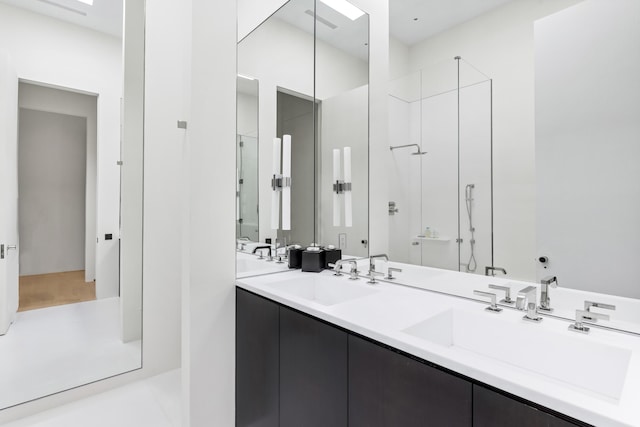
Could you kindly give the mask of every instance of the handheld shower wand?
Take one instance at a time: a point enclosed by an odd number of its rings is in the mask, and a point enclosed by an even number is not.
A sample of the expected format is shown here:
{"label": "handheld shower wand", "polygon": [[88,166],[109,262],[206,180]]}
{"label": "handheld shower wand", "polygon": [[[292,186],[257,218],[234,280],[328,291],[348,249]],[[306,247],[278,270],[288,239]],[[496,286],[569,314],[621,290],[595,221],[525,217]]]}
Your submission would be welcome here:
{"label": "handheld shower wand", "polygon": [[477,268],[477,264],[474,251],[475,247],[475,228],[473,225],[472,204],[473,200],[473,190],[476,186],[473,184],[468,184],[465,188],[465,202],[468,215],[469,223],[469,230],[471,234],[470,245],[470,257],[469,261],[466,266],[466,272],[475,272]]}

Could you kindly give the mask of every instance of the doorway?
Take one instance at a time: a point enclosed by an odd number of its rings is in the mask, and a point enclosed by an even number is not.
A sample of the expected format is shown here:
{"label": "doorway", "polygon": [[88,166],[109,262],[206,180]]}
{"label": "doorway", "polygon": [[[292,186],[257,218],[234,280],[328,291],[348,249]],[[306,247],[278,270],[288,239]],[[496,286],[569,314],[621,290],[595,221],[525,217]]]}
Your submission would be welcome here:
{"label": "doorway", "polygon": [[95,227],[96,117],[97,97],[22,82],[19,86],[18,173],[18,216],[20,249],[19,311],[87,301],[96,300],[95,275]]}

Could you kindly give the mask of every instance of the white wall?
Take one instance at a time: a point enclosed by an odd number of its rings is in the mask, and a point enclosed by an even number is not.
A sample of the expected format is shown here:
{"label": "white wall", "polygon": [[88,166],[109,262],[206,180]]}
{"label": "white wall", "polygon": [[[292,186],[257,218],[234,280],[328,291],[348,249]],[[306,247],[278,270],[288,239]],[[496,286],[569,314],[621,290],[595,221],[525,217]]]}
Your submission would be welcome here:
{"label": "white wall", "polygon": [[83,117],[20,108],[19,120],[18,166],[19,174],[19,215],[20,275],[29,275],[84,270],[85,262],[85,192],[87,132],[87,120]]}
{"label": "white wall", "polygon": [[409,47],[394,37],[390,35],[389,40],[389,76],[391,80],[399,79],[405,76],[409,73]]}
{"label": "white wall", "polygon": [[389,9],[388,0],[355,0],[351,3],[370,14],[369,27],[369,157],[369,254],[385,253],[389,249],[388,204],[388,178],[379,171],[388,170],[390,166],[388,154],[388,93],[389,71]]}
{"label": "white wall", "polygon": [[[364,85],[336,96],[323,100],[320,107],[320,168],[318,188],[320,192],[318,225],[319,241],[323,244],[331,244],[342,249],[343,255],[360,256],[368,256],[368,248],[360,242],[368,239],[368,212],[369,206],[368,175],[368,85]],[[344,162],[344,147],[351,147],[352,181],[352,227],[345,227],[345,217],[344,196],[340,196],[340,226],[333,226],[333,149],[340,149],[340,160]],[[340,246],[339,234],[346,234],[346,246]],[[342,177],[344,177],[344,168],[342,168]]]}
{"label": "white wall", "polygon": [[538,275],[557,275],[561,286],[640,299],[636,267],[640,252],[640,169],[637,164],[640,157],[640,49],[639,2],[632,0],[591,0],[537,22],[535,27],[536,41],[536,124],[537,230],[538,255],[549,256],[548,269],[539,268]]}
{"label": "white wall", "polygon": [[491,77],[494,82],[493,94],[494,140],[494,243],[495,265],[505,267],[511,277],[526,280],[535,280],[535,214],[534,111],[534,43],[533,22],[537,19],[577,3],[576,0],[541,1],[533,0],[519,0],[505,5],[410,47],[409,71],[434,68],[448,62],[454,63],[453,57],[459,55]]}
{"label": "white wall", "polygon": [[5,245],[5,258],[0,261],[0,335],[5,334],[8,328],[15,318],[18,307],[18,254],[13,250],[8,250],[8,245],[18,245],[18,177],[17,164],[18,80],[9,53],[0,48],[0,88],[2,95],[0,99],[0,202],[2,206],[0,210],[0,243]]}
{"label": "white wall", "polygon": [[86,142],[85,205],[84,259],[85,281],[90,282],[95,280],[96,262],[96,203],[97,161],[96,157],[97,149],[97,96],[66,91],[48,87],[24,83],[19,84],[19,107],[28,109],[58,113],[86,118]]}
{"label": "white wall", "polygon": [[258,121],[258,100],[257,96],[250,95],[243,93],[238,93],[237,96],[238,109],[237,116],[237,134],[255,137],[259,136],[257,127]]}
{"label": "white wall", "polygon": [[144,170],[143,166],[144,152],[144,117],[145,29],[142,24],[145,18],[145,6],[143,1],[126,1],[124,5],[123,82],[122,121],[121,179],[120,260],[120,293],[122,338],[125,343],[140,339],[143,331],[142,319],[143,287],[143,227]]}
{"label": "white wall", "polygon": [[185,292],[188,309],[185,313],[183,374],[186,379],[188,422],[183,425],[194,427],[217,425],[233,427],[235,419],[235,229],[235,175],[236,53],[236,2],[213,2],[209,0],[193,0],[192,31],[191,89],[189,144],[190,151],[188,172],[190,177],[189,202],[189,231],[184,235],[188,239],[189,280]]}
{"label": "white wall", "polygon": [[[118,295],[118,239],[119,194],[119,170],[116,162],[119,156],[120,102],[122,77],[121,44],[120,39],[73,25],[0,3],[0,47],[10,51],[19,79],[36,82],[98,94],[98,149],[97,156],[99,160],[97,186],[97,235],[99,239],[96,249],[96,274],[97,294],[99,298]],[[114,240],[104,241],[104,233],[113,233]]]}

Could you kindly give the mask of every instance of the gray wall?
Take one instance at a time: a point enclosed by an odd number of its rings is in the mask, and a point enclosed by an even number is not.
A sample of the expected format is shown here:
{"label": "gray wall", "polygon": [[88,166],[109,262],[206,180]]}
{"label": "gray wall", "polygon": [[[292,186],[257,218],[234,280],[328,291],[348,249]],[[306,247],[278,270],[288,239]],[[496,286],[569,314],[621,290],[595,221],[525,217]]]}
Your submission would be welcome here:
{"label": "gray wall", "polygon": [[[19,108],[83,117],[87,117],[87,147],[86,170],[85,243],[85,282],[96,280],[96,255],[97,246],[96,242],[97,230],[97,101],[97,95],[86,94],[24,82],[19,82]],[[99,283],[97,291],[100,299],[101,289]]]}
{"label": "gray wall", "polygon": [[277,136],[281,138],[285,133],[292,136],[291,151],[291,232],[278,231],[278,238],[282,240],[283,234],[287,235],[288,243],[297,243],[304,246],[314,242],[315,238],[314,232],[316,220],[315,201],[315,175],[314,106],[313,101],[301,98],[281,92],[277,92]]}
{"label": "gray wall", "polygon": [[87,118],[20,108],[19,117],[19,138],[18,149],[19,195],[20,275],[28,275],[79,270],[83,270],[85,263],[85,195]]}

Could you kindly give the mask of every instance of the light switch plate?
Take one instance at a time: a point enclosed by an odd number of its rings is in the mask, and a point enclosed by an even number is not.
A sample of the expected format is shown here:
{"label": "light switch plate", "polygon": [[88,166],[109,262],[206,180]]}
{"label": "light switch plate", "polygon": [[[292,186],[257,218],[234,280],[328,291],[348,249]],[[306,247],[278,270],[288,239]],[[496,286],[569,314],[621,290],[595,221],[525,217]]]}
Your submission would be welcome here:
{"label": "light switch plate", "polygon": [[343,249],[346,248],[347,244],[347,234],[345,233],[340,233],[339,236],[339,249]]}

